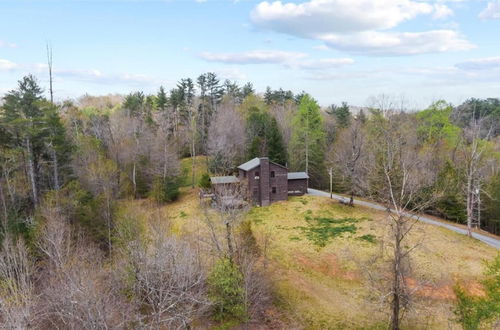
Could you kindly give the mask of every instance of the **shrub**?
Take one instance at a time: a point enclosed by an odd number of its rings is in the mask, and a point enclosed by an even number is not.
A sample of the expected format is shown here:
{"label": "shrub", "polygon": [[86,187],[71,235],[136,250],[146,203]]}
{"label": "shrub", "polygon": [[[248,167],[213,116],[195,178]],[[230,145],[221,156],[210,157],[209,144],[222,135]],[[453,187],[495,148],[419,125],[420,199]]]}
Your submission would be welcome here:
{"label": "shrub", "polygon": [[208,278],[209,290],[209,296],[214,306],[214,315],[215,319],[220,321],[222,320],[235,319],[244,320],[247,316],[247,312],[245,306],[245,297],[243,285],[244,284],[243,275],[235,264],[231,262],[228,258],[224,258],[217,261]]}
{"label": "shrub", "polygon": [[500,317],[500,253],[491,263],[487,264],[486,279],[482,282],[484,286],[486,295],[482,297],[473,296],[466,293],[460,285],[456,285],[454,289],[457,299],[456,305],[454,310],[457,320],[465,330],[475,330],[487,324],[487,322],[494,321]]}
{"label": "shrub", "polygon": [[168,177],[164,179],[161,177],[156,177],[153,182],[153,185],[151,190],[150,195],[153,199],[159,203],[169,202],[174,201],[179,197],[180,191],[179,193],[180,182],[179,178],[175,177]]}
{"label": "shrub", "polygon": [[199,181],[199,187],[207,189],[211,188],[211,186],[210,177],[208,173],[204,173],[201,177]]}

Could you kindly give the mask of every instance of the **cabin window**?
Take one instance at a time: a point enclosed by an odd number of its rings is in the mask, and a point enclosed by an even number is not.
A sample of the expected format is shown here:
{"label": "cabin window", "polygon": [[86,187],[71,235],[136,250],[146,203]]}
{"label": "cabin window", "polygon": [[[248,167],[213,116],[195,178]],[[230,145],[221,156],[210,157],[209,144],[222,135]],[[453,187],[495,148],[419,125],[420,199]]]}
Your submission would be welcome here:
{"label": "cabin window", "polygon": [[259,179],[259,173],[260,175],[259,171],[255,171],[255,179]]}
{"label": "cabin window", "polygon": [[275,194],[276,192],[276,187],[272,187],[272,193]]}
{"label": "cabin window", "polygon": [[246,178],[246,173],[247,172],[243,171],[243,177]]}
{"label": "cabin window", "polygon": [[273,178],[275,177],[275,171],[271,171],[270,173],[270,177]]}

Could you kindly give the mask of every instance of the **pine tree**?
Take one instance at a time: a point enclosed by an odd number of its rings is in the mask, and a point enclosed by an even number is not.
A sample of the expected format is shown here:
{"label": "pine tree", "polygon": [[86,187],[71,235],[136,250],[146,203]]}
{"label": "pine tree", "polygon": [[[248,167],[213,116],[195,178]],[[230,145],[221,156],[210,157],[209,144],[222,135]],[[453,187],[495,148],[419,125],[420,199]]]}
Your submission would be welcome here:
{"label": "pine tree", "polygon": [[167,95],[163,86],[160,86],[159,93],[158,91],[156,100],[157,104],[157,109],[160,111],[165,111],[168,103],[168,100]]}
{"label": "pine tree", "polygon": [[338,126],[342,128],[345,128],[349,126],[350,122],[350,118],[351,116],[348,104],[346,102],[342,102],[342,104],[340,107],[336,107],[335,110],[334,114],[336,118]]}
{"label": "pine tree", "polygon": [[282,165],[287,165],[287,154],[282,135],[279,129],[277,122],[275,118],[271,118],[269,125],[267,134],[268,152],[270,160]]}
{"label": "pine tree", "polygon": [[261,157],[268,157],[272,161],[280,164],[285,165],[287,161],[286,153],[286,149],[284,145],[283,138],[278,126],[276,119],[266,112],[254,107],[249,109],[249,115],[247,119],[247,138],[250,142],[248,152],[248,158]]}
{"label": "pine tree", "polygon": [[4,98],[4,102],[1,120],[1,126],[3,126],[9,136],[10,148],[18,148],[23,151],[26,162],[28,181],[30,185],[32,203],[36,207],[39,201],[39,181],[40,177],[39,172],[39,165],[44,149],[43,137],[44,133],[43,120],[43,112],[39,104],[43,101],[42,90],[39,86],[34,76],[28,75],[19,81],[19,85],[18,90],[10,91]]}

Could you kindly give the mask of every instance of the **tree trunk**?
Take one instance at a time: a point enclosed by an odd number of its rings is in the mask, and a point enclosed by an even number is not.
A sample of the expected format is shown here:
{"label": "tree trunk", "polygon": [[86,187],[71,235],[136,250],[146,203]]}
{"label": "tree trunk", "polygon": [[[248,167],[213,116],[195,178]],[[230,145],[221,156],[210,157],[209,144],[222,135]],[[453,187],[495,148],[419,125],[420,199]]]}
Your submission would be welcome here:
{"label": "tree trunk", "polygon": [[466,194],[467,222],[467,233],[469,237],[472,237],[472,229],[473,207],[472,188],[473,190],[472,183],[472,175],[468,175],[467,182]]}
{"label": "tree trunk", "polygon": [[49,84],[50,100],[52,104],[53,102],[53,85],[52,66],[52,48],[47,42],[47,60],[48,64],[49,80]]}
{"label": "tree trunk", "polygon": [[3,186],[2,182],[0,180],[0,199],[2,203],[3,217],[3,222],[2,220],[3,225],[3,229],[5,232],[7,225],[8,219],[8,215],[7,206],[4,193]]}
{"label": "tree trunk", "polygon": [[400,216],[398,216],[396,224],[396,234],[394,255],[393,274],[393,293],[392,310],[391,325],[391,329],[396,330],[400,329],[400,306],[401,302],[400,300],[402,293],[401,280],[402,276],[401,263],[401,229]]}
{"label": "tree trunk", "polygon": [[233,257],[234,253],[232,242],[231,227],[228,221],[226,224],[226,238],[228,246],[229,258],[231,262],[233,261]]}
{"label": "tree trunk", "polygon": [[111,211],[110,198],[108,195],[106,198],[106,213],[108,232],[108,248],[109,256],[111,256],[112,249],[111,236]]}
{"label": "tree trunk", "polygon": [[[191,148],[192,166],[192,188],[196,187],[195,186],[195,159],[196,155],[195,144],[195,133],[196,131],[194,126],[192,129],[192,139]],[[193,127],[194,125],[194,118],[193,120]]]}
{"label": "tree trunk", "polygon": [[164,182],[167,176],[167,162],[168,164],[167,157],[167,142],[165,139],[164,150],[164,157],[163,174],[163,178]]}
{"label": "tree trunk", "polygon": [[136,174],[136,163],[134,160],[133,167],[132,175],[133,189],[133,194],[135,200],[137,193]]}
{"label": "tree trunk", "polygon": [[59,177],[58,164],[58,160],[57,153],[53,147],[51,148],[52,150],[53,164],[54,188],[56,191],[60,189]]}
{"label": "tree trunk", "polygon": [[38,205],[38,194],[36,181],[35,168],[33,157],[33,154],[29,137],[26,137],[26,145],[28,157],[28,170],[31,186],[33,203],[35,207],[35,209]]}

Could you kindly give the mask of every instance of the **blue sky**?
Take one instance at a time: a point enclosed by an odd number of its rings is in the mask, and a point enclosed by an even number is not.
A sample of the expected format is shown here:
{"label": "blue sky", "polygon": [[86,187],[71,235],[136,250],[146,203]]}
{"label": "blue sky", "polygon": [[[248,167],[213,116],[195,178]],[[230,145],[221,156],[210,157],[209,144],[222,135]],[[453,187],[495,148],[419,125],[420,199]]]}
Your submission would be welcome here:
{"label": "blue sky", "polygon": [[83,94],[126,93],[137,90],[155,93],[161,84],[170,89],[178,79],[189,77],[196,78],[201,72],[217,72],[222,79],[234,80],[242,84],[250,80],[260,93],[267,86],[309,92],[323,105],[345,101],[359,106],[369,105],[373,97],[382,94],[405,98],[411,107],[424,107],[434,100],[445,99],[456,104],[470,97],[500,97],[500,1],[460,0],[313,0],[271,2],[259,1],[204,0],[136,1],[127,0],[95,1],[22,1],[0,1],[0,94],[12,89],[25,73],[34,73],[43,87],[47,86],[45,44],[50,41],[53,49],[56,99],[77,97]]}

